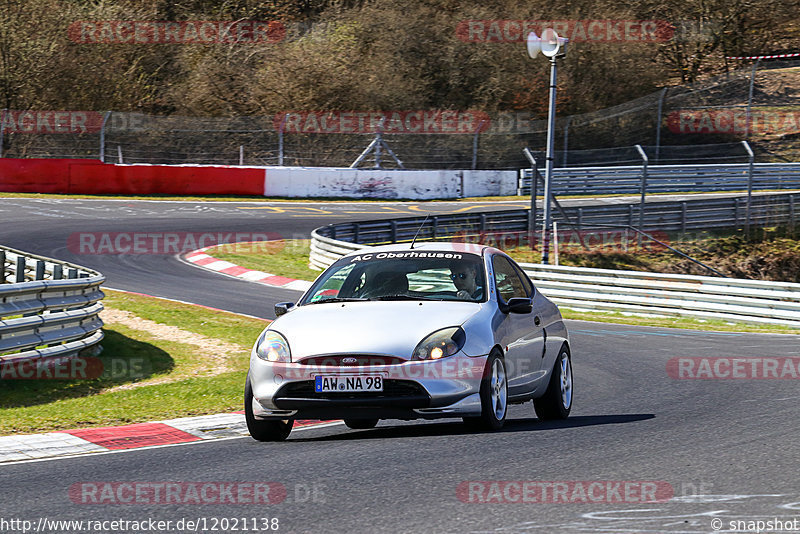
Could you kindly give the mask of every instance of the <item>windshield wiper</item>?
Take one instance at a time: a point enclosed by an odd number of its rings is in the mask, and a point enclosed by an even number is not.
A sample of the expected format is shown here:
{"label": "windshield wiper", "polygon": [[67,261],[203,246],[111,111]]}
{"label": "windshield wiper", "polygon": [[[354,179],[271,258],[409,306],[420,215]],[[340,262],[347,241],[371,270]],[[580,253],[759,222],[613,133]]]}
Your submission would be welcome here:
{"label": "windshield wiper", "polygon": [[387,300],[430,300],[425,297],[421,296],[413,296],[405,294],[399,294],[395,295],[384,295],[370,298],[369,300],[376,300],[380,301]]}
{"label": "windshield wiper", "polygon": [[313,301],[311,301],[305,304],[335,303],[338,302],[351,302],[366,301],[371,300],[363,297],[362,297],[333,297],[329,298]]}

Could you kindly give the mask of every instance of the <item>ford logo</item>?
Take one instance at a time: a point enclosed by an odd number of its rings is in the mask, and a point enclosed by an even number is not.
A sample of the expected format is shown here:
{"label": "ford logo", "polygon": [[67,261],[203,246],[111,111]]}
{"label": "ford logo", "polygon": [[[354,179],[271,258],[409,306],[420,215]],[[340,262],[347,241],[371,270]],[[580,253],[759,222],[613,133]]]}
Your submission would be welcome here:
{"label": "ford logo", "polygon": [[353,365],[357,363],[358,362],[357,358],[353,357],[346,357],[341,359],[341,364],[346,365]]}

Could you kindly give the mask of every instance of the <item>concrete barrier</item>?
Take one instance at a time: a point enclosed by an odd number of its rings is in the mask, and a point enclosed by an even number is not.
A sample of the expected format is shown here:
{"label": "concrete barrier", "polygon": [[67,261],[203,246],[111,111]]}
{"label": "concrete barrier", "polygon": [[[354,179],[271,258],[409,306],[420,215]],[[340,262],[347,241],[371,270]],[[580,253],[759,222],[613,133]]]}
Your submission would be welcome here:
{"label": "concrete barrier", "polygon": [[257,195],[296,198],[358,198],[419,200],[473,196],[513,195],[516,191],[517,171],[437,170],[380,170],[337,168],[267,167],[191,165],[108,164],[93,159],[22,159],[0,158],[0,191],[69,194],[110,194],[133,195],[162,194],[185,195]]}

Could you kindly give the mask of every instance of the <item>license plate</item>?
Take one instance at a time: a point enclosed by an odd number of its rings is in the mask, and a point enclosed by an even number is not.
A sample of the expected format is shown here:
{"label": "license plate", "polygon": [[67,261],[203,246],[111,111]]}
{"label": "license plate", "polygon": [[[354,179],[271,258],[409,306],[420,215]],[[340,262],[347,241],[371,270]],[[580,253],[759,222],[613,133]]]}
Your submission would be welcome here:
{"label": "license plate", "polygon": [[328,376],[315,376],[315,390],[318,393],[333,392],[379,392],[383,391],[383,379],[380,375],[336,376],[326,375]]}

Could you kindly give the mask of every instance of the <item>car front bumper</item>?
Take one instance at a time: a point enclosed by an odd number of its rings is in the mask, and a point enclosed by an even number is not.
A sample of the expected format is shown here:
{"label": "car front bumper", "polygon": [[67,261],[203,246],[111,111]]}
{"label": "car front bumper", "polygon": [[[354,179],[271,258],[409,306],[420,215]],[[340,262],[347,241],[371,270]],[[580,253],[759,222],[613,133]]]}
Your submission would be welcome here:
{"label": "car front bumper", "polygon": [[[471,357],[460,353],[435,361],[406,361],[396,364],[352,366],[332,365],[306,365],[302,363],[275,363],[264,361],[253,354],[250,366],[250,378],[253,394],[253,415],[260,419],[328,419],[351,418],[407,419],[476,416],[482,413],[479,392],[487,356]],[[351,376],[380,375],[383,379],[384,389],[380,392],[337,393],[317,393],[313,390],[316,376]]]}

